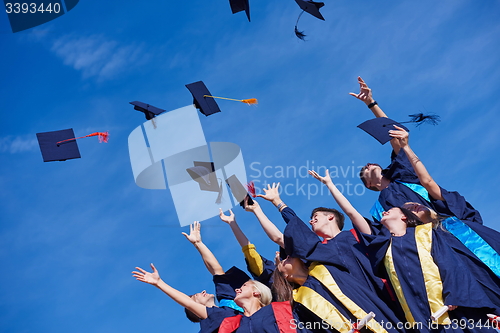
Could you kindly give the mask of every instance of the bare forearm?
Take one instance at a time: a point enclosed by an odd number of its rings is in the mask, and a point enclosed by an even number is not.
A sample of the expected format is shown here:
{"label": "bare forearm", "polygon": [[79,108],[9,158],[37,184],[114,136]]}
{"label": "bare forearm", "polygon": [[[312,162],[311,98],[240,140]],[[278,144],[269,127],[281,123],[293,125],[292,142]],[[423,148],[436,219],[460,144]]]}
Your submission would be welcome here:
{"label": "bare forearm", "polygon": [[206,307],[196,302],[187,295],[174,288],[167,284],[161,279],[155,286],[161,290],[167,295],[180,305],[186,308],[191,311],[200,318],[203,319],[207,318],[207,314]]}
{"label": "bare forearm", "polygon": [[274,242],[282,247],[284,247],[284,242],[282,233],[269,219],[260,208],[254,211],[254,213],[268,237]]}
{"label": "bare forearm", "polygon": [[197,242],[193,244],[200,254],[203,260],[205,265],[209,271],[212,275],[217,275],[224,274],[224,271],[215,256],[206,245],[202,242]]}
{"label": "bare forearm", "polygon": [[403,149],[407,156],[414,170],[418,177],[420,182],[426,189],[431,197],[438,200],[444,200],[441,193],[441,190],[437,183],[432,178],[422,162],[409,146],[410,145],[406,145]]}
{"label": "bare forearm", "polygon": [[330,192],[337,203],[342,210],[351,220],[354,226],[362,233],[371,234],[371,230],[367,222],[361,214],[354,208],[350,202],[338,189],[332,181],[326,184]]}
{"label": "bare forearm", "polygon": [[239,244],[242,248],[247,245],[251,244],[247,237],[246,236],[240,228],[236,221],[232,221],[234,222],[229,223],[232,231],[237,240]]}

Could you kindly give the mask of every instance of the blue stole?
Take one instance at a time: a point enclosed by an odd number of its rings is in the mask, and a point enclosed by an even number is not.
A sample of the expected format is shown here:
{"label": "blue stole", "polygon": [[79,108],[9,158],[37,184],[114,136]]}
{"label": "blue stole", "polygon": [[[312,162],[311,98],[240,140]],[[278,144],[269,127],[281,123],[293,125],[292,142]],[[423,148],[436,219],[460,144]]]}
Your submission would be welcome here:
{"label": "blue stole", "polygon": [[241,312],[242,314],[244,311],[244,309],[243,309],[237,305],[234,301],[234,300],[227,299],[223,299],[219,301],[219,306],[222,307],[228,307]]}
{"label": "blue stole", "polygon": [[[443,227],[457,238],[462,243],[479,259],[486,265],[500,278],[500,255],[482,238],[466,224],[456,217],[449,217],[441,222]],[[430,202],[430,198],[427,190],[422,185],[397,181],[397,182],[406,186],[416,193],[423,197],[426,201]],[[383,208],[378,199],[370,211],[372,216],[379,221],[382,218]]]}

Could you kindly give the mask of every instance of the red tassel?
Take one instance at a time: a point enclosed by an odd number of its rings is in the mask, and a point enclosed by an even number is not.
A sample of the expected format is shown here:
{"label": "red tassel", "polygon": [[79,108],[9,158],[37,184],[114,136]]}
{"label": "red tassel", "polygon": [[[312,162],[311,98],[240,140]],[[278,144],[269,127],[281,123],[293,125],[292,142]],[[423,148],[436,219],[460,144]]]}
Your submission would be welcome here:
{"label": "red tassel", "polygon": [[55,144],[59,145],[61,143],[71,141],[78,139],[95,136],[98,136],[98,139],[100,143],[104,142],[106,143],[108,142],[109,134],[107,131],[105,132],[98,132],[92,133],[88,135],[81,137],[73,138],[60,141]]}
{"label": "red tassel", "polygon": [[247,189],[249,193],[250,193],[253,198],[254,198],[256,197],[256,193],[255,186],[253,181],[250,181],[247,185]]}

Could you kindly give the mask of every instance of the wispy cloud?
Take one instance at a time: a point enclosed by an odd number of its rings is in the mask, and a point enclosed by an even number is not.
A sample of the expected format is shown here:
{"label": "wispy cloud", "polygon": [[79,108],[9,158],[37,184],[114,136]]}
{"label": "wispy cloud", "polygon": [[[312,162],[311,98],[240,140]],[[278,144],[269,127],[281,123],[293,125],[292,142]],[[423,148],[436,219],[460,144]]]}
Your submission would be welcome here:
{"label": "wispy cloud", "polygon": [[64,64],[70,66],[79,71],[81,71],[84,78],[95,77],[99,80],[104,80],[109,79],[117,75],[135,65],[140,61],[145,59],[143,52],[139,52],[140,48],[139,45],[122,45],[117,41],[108,39],[100,35],[82,36],[67,35],[52,41],[51,50],[63,60]]}
{"label": "wispy cloud", "polygon": [[36,150],[37,145],[37,141],[35,137],[24,135],[26,136],[12,136],[0,137],[0,153],[9,153],[13,154],[15,153],[19,153]]}

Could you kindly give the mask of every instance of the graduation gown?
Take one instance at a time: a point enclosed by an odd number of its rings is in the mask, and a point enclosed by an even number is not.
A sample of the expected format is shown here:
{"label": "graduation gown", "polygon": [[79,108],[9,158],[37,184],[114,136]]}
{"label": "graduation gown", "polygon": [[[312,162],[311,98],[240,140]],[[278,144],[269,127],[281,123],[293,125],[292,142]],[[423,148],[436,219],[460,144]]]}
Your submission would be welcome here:
{"label": "graduation gown", "polygon": [[[381,276],[386,276],[391,280],[401,305],[404,309],[407,322],[414,323],[416,329],[420,332],[480,332],[489,331],[489,328],[472,327],[468,326],[464,328],[459,325],[461,319],[467,323],[470,320],[484,325],[487,321],[486,313],[497,313],[498,307],[490,301],[487,291],[465,267],[462,261],[437,231],[433,230],[430,223],[412,228],[407,228],[406,235],[399,237],[392,237],[387,229],[383,228],[379,235],[363,235],[363,239],[366,243],[376,271]],[[430,315],[444,305],[457,305],[457,309],[442,316],[437,322],[430,323]]]}
{"label": "graduation gown", "polygon": [[417,176],[405,152],[401,149],[397,155],[393,153],[391,157],[391,163],[387,168],[382,171],[382,175],[391,181],[389,186],[381,191],[378,199],[375,203],[371,211],[373,217],[380,222],[382,212],[394,207],[400,207],[407,202],[415,202],[431,208],[438,213],[445,216],[455,216],[462,220],[466,220],[479,223],[483,223],[479,212],[457,192],[449,192],[441,187],[442,194],[446,201],[436,200],[430,198],[425,188],[421,185]]}
{"label": "graduation gown", "polygon": [[[275,308],[272,304],[261,308],[251,316],[247,317],[241,314],[229,318],[229,326],[226,322],[223,330],[222,326],[220,330],[226,333],[234,332],[241,333],[282,333],[305,332],[293,323],[298,320],[292,313],[289,303],[287,304],[278,304],[282,306]],[[208,308],[207,312],[209,316],[201,322],[202,332],[206,333],[211,332],[219,332],[219,328],[228,314],[226,310],[219,308]],[[286,312],[284,313],[276,313],[275,310]],[[280,321],[281,331],[277,321]]]}
{"label": "graduation gown", "polygon": [[457,238],[449,237],[447,239],[459,253],[468,255],[472,253],[473,258],[469,259],[469,263],[478,259],[492,271],[496,276],[500,278],[500,233],[495,230],[483,225],[482,219],[478,211],[471,206],[458,192],[450,192],[441,188],[441,194],[445,200],[436,200],[430,197],[426,189],[420,184],[411,164],[403,150],[397,155],[393,155],[392,163],[383,173],[385,177],[391,179],[389,187],[381,191],[378,199],[371,211],[372,215],[376,220],[380,220],[382,212],[393,207],[401,207],[407,202],[417,202],[432,209],[442,215],[451,217],[442,222],[444,228]]}

